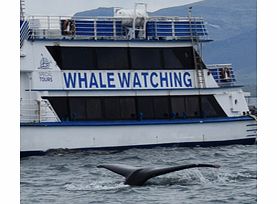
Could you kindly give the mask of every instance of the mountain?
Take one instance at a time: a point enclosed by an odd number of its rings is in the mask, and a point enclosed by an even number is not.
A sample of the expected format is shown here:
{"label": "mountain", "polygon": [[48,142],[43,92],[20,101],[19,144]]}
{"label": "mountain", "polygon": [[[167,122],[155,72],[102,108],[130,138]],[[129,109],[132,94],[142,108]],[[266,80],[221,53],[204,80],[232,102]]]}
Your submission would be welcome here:
{"label": "mountain", "polygon": [[[214,40],[213,42],[205,44],[203,47],[203,57],[205,62],[209,64],[218,63],[232,63],[239,83],[245,84],[247,91],[251,91],[254,96],[256,94],[257,66],[256,58],[257,52],[257,0],[205,0],[202,1],[186,5],[161,9],[148,14],[151,16],[188,16],[188,7],[192,7],[192,12],[193,16],[203,16],[207,22],[207,27],[210,38]],[[113,8],[99,8],[97,9],[76,13],[76,16],[113,16]]]}

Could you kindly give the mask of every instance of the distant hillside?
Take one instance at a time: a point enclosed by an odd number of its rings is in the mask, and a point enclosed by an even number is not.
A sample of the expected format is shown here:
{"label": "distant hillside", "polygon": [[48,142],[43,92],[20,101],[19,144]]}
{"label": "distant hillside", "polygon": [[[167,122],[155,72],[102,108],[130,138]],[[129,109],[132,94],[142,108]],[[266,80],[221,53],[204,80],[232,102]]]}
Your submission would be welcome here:
{"label": "distant hillside", "polygon": [[[205,1],[197,2],[192,4],[167,8],[161,9],[157,11],[150,13],[151,16],[188,16],[188,7],[192,6],[192,14],[195,16],[203,16],[207,22],[207,27],[210,37],[215,41],[204,45],[204,61],[207,63],[232,63],[239,82],[245,84],[248,91],[252,91],[255,96],[256,83],[257,65],[256,59],[257,47],[257,4],[256,0],[203,0]],[[99,8],[97,9],[76,13],[76,16],[113,16],[113,8]]]}

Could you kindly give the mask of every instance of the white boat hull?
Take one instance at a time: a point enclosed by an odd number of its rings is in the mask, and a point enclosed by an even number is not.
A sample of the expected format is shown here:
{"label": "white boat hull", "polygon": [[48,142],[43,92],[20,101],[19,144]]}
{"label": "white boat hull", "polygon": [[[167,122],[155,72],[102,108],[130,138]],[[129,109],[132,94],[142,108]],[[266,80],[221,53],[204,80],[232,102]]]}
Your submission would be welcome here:
{"label": "white boat hull", "polygon": [[109,123],[94,124],[78,122],[70,123],[50,123],[27,125],[21,125],[21,153],[36,152],[44,152],[51,149],[111,149],[137,147],[179,145],[184,146],[207,145],[214,145],[240,143],[254,143],[256,138],[256,121],[249,118],[246,120],[228,120],[224,121],[212,120],[193,121],[193,122],[172,121],[166,124],[162,124],[158,122],[147,123],[144,121],[126,124],[114,122],[113,124]]}

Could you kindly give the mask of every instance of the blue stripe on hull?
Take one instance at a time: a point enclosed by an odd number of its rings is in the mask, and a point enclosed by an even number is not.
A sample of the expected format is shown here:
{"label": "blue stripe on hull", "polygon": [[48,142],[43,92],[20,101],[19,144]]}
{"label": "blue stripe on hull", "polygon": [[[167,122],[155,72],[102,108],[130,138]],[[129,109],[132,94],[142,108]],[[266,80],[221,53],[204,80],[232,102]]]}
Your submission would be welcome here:
{"label": "blue stripe on hull", "polygon": [[244,116],[240,117],[235,117],[213,118],[204,118],[186,119],[164,120],[144,120],[138,121],[140,120],[112,121],[73,121],[51,122],[29,123],[21,123],[21,127],[27,126],[31,126],[35,127],[42,126],[48,127],[67,126],[119,126],[140,125],[160,125],[181,124],[187,124],[208,123],[215,123],[226,122],[247,121],[251,121],[255,120],[252,117],[248,116]]}
{"label": "blue stripe on hull", "polygon": [[[75,150],[79,151],[88,150],[99,150],[103,151],[116,150],[125,150],[133,148],[143,148],[164,147],[199,147],[205,147],[222,146],[239,144],[242,145],[252,145],[256,143],[256,138],[249,138],[245,139],[229,140],[224,141],[220,141],[202,142],[195,142],[175,143],[157,144],[143,145],[123,146],[112,147],[108,147],[88,148],[81,148],[69,150],[70,151]],[[39,151],[23,151],[25,152],[20,152],[20,157],[37,156],[41,156],[47,154],[47,152]],[[55,151],[56,150],[51,150],[51,152]],[[67,151],[66,148],[65,151]]]}

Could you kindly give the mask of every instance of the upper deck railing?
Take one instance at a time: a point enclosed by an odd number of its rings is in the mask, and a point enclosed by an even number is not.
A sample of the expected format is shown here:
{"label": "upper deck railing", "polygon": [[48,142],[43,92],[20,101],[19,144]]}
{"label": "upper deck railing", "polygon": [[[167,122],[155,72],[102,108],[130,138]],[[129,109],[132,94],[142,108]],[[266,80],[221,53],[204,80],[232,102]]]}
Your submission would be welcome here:
{"label": "upper deck railing", "polygon": [[203,18],[201,17],[142,17],[138,18],[118,17],[84,17],[76,16],[78,17],[58,16],[32,16],[25,18],[28,23],[28,39],[35,40],[39,39],[68,40],[145,40],[186,40],[197,39],[198,42],[209,41],[208,35]]}
{"label": "upper deck railing", "polygon": [[235,85],[236,80],[234,72],[231,64],[209,64],[211,65],[206,65],[212,75],[219,86],[223,87],[224,86],[231,86]]}

